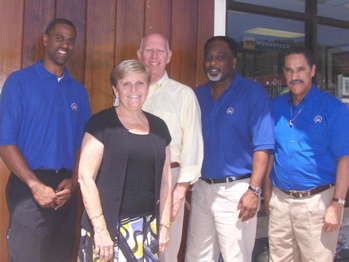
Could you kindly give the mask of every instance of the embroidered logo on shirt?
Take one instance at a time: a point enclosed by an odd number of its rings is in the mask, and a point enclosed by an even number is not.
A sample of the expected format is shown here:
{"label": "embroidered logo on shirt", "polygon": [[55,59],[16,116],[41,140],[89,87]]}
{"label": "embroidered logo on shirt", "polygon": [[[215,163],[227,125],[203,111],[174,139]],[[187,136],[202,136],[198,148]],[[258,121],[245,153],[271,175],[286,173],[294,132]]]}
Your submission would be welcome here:
{"label": "embroidered logo on shirt", "polygon": [[228,113],[226,114],[233,114],[234,112],[234,108],[230,107],[229,107],[226,112]]}
{"label": "embroidered logo on shirt", "polygon": [[76,103],[72,103],[71,106],[72,110],[77,110],[78,108],[77,104]]}
{"label": "embroidered logo on shirt", "polygon": [[323,119],[322,120],[322,116],[318,115],[314,118],[314,122],[317,123],[321,123]]}

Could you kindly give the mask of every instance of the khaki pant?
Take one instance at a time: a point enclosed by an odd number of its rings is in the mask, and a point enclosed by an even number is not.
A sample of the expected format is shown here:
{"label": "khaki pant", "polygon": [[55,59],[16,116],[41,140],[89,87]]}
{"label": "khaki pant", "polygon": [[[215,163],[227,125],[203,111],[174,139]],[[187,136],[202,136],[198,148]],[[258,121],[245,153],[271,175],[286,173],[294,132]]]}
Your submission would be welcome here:
{"label": "khaki pant", "polygon": [[192,191],[191,208],[189,221],[185,262],[205,262],[218,261],[220,252],[225,262],[250,262],[255,241],[257,220],[256,216],[252,219],[246,222],[242,222],[238,217],[239,212],[237,208],[241,196],[247,191],[249,183],[249,179],[240,180],[228,183],[208,184],[200,179],[194,186]]}
{"label": "khaki pant", "polygon": [[[160,257],[160,261],[163,262],[177,262],[177,259],[180,246],[182,237],[183,224],[184,214],[185,199],[184,199],[176,217],[175,221],[172,223],[169,229],[169,237],[170,239],[167,248],[164,252]],[[177,180],[179,172],[179,168],[173,168],[171,169],[172,175],[172,193],[177,181]]]}
{"label": "khaki pant", "polygon": [[329,262],[333,261],[338,240],[339,228],[333,232],[326,232],[322,230],[324,214],[327,208],[331,203],[334,191],[334,187],[313,196],[302,198],[294,198],[284,193],[280,190],[274,187],[270,203],[269,231],[270,261],[275,262],[312,262]]}

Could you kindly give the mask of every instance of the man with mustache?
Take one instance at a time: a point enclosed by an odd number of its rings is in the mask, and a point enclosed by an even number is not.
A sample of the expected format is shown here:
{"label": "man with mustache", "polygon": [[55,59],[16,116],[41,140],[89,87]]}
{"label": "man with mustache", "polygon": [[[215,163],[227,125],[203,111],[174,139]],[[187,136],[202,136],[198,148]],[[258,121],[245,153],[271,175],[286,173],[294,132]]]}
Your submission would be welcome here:
{"label": "man with mustache", "polygon": [[14,262],[45,262],[50,261],[59,262],[72,260],[75,230],[76,204],[77,167],[76,163],[79,155],[79,150],[85,126],[90,116],[91,112],[86,90],[81,84],[71,77],[65,66],[73,52],[76,38],[76,29],[71,21],[64,19],[55,19],[49,23],[42,37],[42,41],[45,48],[44,57],[35,64],[11,74],[5,82],[0,99],[0,153],[1,157],[11,172],[7,185],[6,197],[10,215],[10,223],[7,236],[9,253],[9,261]]}
{"label": "man with mustache", "polygon": [[290,92],[281,95],[274,100],[272,108],[275,122],[275,154],[270,158],[270,163],[265,181],[264,195],[266,211],[269,215],[269,233],[270,261],[291,262],[311,261],[324,262],[333,261],[336,249],[339,230],[349,182],[349,111],[345,104],[333,96],[317,88],[312,82],[316,69],[314,57],[309,50],[303,47],[295,47],[285,52],[283,72]]}
{"label": "man with mustache", "polygon": [[201,172],[202,176],[192,189],[191,208],[187,241],[186,262],[211,261],[218,261],[220,252],[225,262],[242,262],[251,261],[256,233],[257,212],[260,198],[262,181],[267,168],[269,157],[269,150],[274,148],[273,123],[270,112],[270,100],[262,85],[242,77],[235,70],[237,59],[237,43],[232,39],[225,36],[217,36],[209,39],[205,45],[203,67],[210,81],[195,90],[201,108],[204,144],[204,158]]}

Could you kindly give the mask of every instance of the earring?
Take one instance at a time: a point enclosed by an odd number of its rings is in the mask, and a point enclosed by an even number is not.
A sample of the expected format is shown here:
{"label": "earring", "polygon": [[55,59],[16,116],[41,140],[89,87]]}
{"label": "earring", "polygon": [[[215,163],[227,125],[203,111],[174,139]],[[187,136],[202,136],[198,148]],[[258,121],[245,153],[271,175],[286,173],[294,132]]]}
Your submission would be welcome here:
{"label": "earring", "polygon": [[115,106],[119,106],[119,102],[120,104],[119,99],[118,97],[117,97],[116,96],[113,104]]}

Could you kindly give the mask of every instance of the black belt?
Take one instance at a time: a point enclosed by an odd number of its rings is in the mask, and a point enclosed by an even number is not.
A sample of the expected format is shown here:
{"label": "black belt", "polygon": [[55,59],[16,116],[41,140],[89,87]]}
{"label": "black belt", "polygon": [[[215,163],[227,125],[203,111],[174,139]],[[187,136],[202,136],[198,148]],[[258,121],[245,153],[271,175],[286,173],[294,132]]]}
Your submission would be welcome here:
{"label": "black belt", "polygon": [[249,178],[251,177],[251,173],[248,174],[240,176],[231,176],[224,178],[211,178],[201,177],[200,179],[204,181],[209,184],[226,183],[235,181],[244,179]]}
{"label": "black belt", "polygon": [[287,190],[280,190],[283,192],[295,198],[299,198],[308,197],[322,192],[334,186],[334,184],[333,183],[328,185],[316,187],[306,191]]}
{"label": "black belt", "polygon": [[32,171],[36,172],[34,171],[40,172],[55,173],[57,174],[62,173],[69,172],[71,171],[65,168],[62,168],[58,170],[50,169],[37,169]]}

